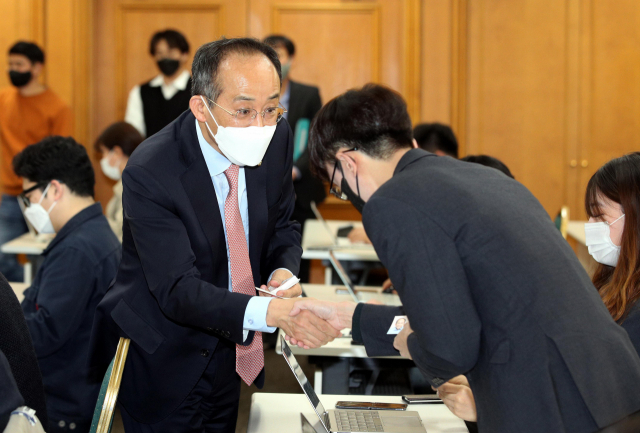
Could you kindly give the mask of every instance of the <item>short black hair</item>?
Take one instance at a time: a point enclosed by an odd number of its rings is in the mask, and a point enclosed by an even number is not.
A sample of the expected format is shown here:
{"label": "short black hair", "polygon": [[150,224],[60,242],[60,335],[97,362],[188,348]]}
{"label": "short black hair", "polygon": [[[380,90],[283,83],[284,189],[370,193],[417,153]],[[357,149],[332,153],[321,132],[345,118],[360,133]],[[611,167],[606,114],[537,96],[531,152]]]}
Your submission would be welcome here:
{"label": "short black hair", "polygon": [[51,136],[29,146],[15,156],[13,160],[13,168],[16,174],[40,185],[43,190],[51,180],[57,180],[66,185],[75,194],[82,197],[94,196],[95,175],[92,165],[85,148],[70,137]]}
{"label": "short black hair", "polygon": [[175,30],[171,29],[167,29],[162,31],[157,32],[152,36],[149,47],[149,51],[152,56],[155,56],[156,47],[158,43],[162,40],[166,41],[166,42],[170,48],[178,48],[183,53],[188,53],[190,48],[188,42],[183,34]]}
{"label": "short black hair", "polygon": [[413,133],[415,139],[419,147],[430,152],[434,153],[437,149],[452,157],[458,158],[458,142],[452,129],[447,125],[439,123],[423,123],[415,126]]}
{"label": "short black hair", "polygon": [[218,80],[218,69],[223,60],[230,54],[236,53],[246,55],[261,54],[267,57],[275,67],[280,81],[282,80],[281,65],[277,54],[274,49],[254,38],[236,38],[228,39],[223,37],[222,39],[202,45],[195,54],[192,66],[192,95],[203,95],[211,100],[216,101],[222,90],[219,85]]}
{"label": "short black hair", "polygon": [[116,122],[105,129],[97,139],[94,145],[95,150],[99,152],[101,151],[100,146],[103,146],[110,150],[117,146],[121,148],[124,154],[129,157],[137,147],[144,139],[138,130],[127,122]]}
{"label": "short black hair", "polygon": [[289,56],[295,56],[295,45],[292,40],[287,37],[283,35],[268,35],[262,42],[266,44],[272,47],[272,48],[283,47],[286,49]]}
{"label": "short black hair", "polygon": [[328,102],[318,113],[312,123],[308,143],[312,169],[317,176],[327,180],[326,164],[335,162],[335,157],[340,148],[357,148],[364,153],[376,159],[387,159],[400,148],[412,148],[412,126],[405,101],[399,93],[384,86],[376,84],[368,84],[360,89],[352,89]]}
{"label": "short black hair", "polygon": [[489,167],[496,169],[502,172],[511,178],[515,179],[509,169],[506,165],[496,158],[490,156],[484,155],[468,155],[461,159],[462,161],[480,164]]}
{"label": "short black hair", "polygon": [[45,64],[45,57],[44,53],[41,48],[37,45],[31,42],[19,41],[12,46],[9,50],[9,54],[13,54],[22,55],[26,57],[33,63],[38,63]]}

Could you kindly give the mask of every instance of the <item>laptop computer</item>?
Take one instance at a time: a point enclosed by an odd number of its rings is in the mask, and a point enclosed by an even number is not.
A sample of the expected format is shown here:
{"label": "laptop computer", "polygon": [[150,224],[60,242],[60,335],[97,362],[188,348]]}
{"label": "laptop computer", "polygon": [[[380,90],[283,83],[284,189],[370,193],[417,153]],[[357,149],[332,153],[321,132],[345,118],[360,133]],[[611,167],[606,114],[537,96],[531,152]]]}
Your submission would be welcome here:
{"label": "laptop computer", "polygon": [[336,257],[333,251],[331,249],[328,253],[330,261],[334,269],[345,286],[348,292],[355,302],[361,302],[361,300],[356,293],[355,286],[348,275],[348,274],[340,262]]}
{"label": "laptop computer", "polygon": [[319,419],[326,433],[375,432],[408,433],[427,433],[418,412],[412,411],[357,410],[353,409],[339,410],[325,410],[317,395],[283,337],[281,337],[282,352],[284,357]]}

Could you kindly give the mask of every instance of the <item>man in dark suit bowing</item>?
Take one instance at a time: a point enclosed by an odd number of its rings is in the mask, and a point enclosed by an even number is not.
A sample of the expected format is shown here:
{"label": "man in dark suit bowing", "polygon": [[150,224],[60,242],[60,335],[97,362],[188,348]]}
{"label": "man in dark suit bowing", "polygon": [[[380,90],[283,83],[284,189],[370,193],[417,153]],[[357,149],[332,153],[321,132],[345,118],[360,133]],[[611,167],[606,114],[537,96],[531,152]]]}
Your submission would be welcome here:
{"label": "man in dark suit bowing", "polygon": [[[192,68],[193,86],[190,110],[137,148],[123,173],[123,257],[115,283],[98,308],[94,325],[92,365],[105,368],[113,355],[120,335],[132,339],[119,397],[126,432],[234,432],[241,381],[261,387],[264,382],[262,332],[274,332],[278,326],[291,336],[299,335],[308,347],[317,346],[335,338],[339,334],[325,322],[310,314],[299,320],[288,316],[295,300],[256,296],[255,287],[265,282],[274,288],[297,273],[301,254],[299,226],[290,221],[294,198],[291,176],[292,158],[292,133],[286,121],[280,121],[283,110],[280,106],[280,64],[274,50],[254,39],[224,39],[203,45],[195,55]],[[278,294],[286,298],[298,297],[302,289],[297,285]]]}
{"label": "man in dark suit bowing", "polygon": [[[350,201],[363,212],[363,225],[402,300],[403,308],[345,302],[339,304],[302,300],[292,314],[303,308],[314,311],[338,328],[352,328],[353,339],[364,343],[368,356],[401,354],[412,359],[435,388],[456,376],[466,374],[476,402],[479,432],[593,432],[622,421],[633,432],[629,424],[640,420],[640,359],[626,333],[612,318],[570,247],[558,232],[542,206],[525,187],[497,170],[438,156],[417,148],[412,136],[411,122],[401,95],[375,84],[340,95],[322,108],[311,127],[310,152],[315,169],[331,181],[334,194]],[[396,316],[407,314],[408,321],[398,335],[388,332]]]}

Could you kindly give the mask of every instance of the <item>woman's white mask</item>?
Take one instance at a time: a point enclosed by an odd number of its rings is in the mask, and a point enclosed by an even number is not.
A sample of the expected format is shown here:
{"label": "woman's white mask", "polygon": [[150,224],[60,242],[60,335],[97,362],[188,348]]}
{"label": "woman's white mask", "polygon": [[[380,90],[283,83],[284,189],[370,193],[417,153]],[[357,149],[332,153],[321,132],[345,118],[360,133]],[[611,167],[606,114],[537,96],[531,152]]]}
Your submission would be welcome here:
{"label": "woman's white mask", "polygon": [[619,258],[621,247],[614,244],[610,236],[610,227],[625,216],[624,214],[611,223],[604,222],[588,223],[585,224],[586,245],[591,256],[599,263],[606,265],[616,267]]}

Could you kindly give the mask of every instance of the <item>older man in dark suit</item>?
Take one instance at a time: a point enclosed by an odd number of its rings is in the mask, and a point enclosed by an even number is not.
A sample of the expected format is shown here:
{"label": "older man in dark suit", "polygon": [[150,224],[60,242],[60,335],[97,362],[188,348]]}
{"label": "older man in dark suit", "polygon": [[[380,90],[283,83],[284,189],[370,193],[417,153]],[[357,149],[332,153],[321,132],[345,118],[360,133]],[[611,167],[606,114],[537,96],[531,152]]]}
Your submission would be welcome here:
{"label": "older man in dark suit", "polygon": [[[279,122],[283,111],[278,102],[280,95],[280,65],[275,51],[255,39],[224,39],[201,46],[193,61],[193,93],[189,110],[137,148],[123,173],[123,257],[115,283],[98,308],[93,341],[95,350],[92,364],[105,368],[113,355],[120,335],[132,339],[119,396],[126,432],[234,432],[241,381],[261,387],[264,382],[263,332],[274,332],[277,326],[302,339],[307,346],[317,346],[339,335],[330,325],[310,314],[301,320],[288,316],[295,300],[256,296],[255,287],[267,282],[273,289],[297,273],[301,254],[299,225],[290,221],[294,198],[291,175],[292,159],[292,133],[286,121]],[[290,299],[302,293],[299,284],[279,294]]]}
{"label": "older man in dark suit", "polygon": [[[327,178],[333,174],[334,192],[363,210],[363,224],[380,258],[387,268],[405,308],[360,304],[301,301],[293,312],[309,308],[338,328],[352,327],[354,340],[363,342],[370,356],[400,354],[411,357],[435,388],[457,375],[466,374],[476,399],[479,432],[593,432],[617,422],[630,423],[640,416],[640,359],[624,330],[614,322],[570,247],[558,233],[542,206],[524,186],[496,170],[437,156],[416,148],[404,100],[397,93],[378,85],[369,85],[360,90],[352,90],[329,103],[320,111],[312,128],[310,151],[315,168]],[[409,322],[398,336],[386,335],[395,315],[407,314]]]}

